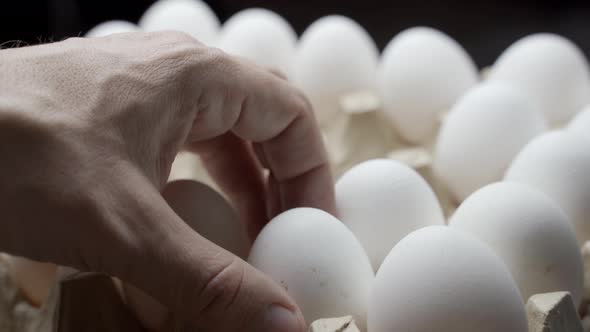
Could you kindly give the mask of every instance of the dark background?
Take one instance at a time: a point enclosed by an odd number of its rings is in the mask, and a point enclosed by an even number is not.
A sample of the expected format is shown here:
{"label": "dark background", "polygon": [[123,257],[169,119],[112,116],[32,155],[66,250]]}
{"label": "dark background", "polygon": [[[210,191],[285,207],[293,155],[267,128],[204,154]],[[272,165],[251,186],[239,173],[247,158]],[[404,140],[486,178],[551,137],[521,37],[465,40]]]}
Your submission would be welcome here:
{"label": "dark background", "polygon": [[[588,56],[590,52],[590,0],[518,1],[497,0],[481,1],[457,0],[394,0],[388,1],[366,0],[324,0],[302,1],[272,0],[262,1],[211,0],[207,1],[223,22],[234,13],[247,7],[264,7],[275,11],[287,19],[300,34],[313,20],[328,14],[342,14],[353,18],[367,29],[381,48],[400,30],[417,25],[425,25],[440,29],[458,40],[469,52],[480,66],[490,65],[503,50],[520,37],[535,32],[555,32],[570,38],[580,46]],[[0,0],[0,43],[5,42],[3,47],[14,46],[13,41],[18,40],[30,45],[82,34],[100,22],[113,19],[122,19],[137,22],[142,13],[154,1],[144,0],[17,0]]]}

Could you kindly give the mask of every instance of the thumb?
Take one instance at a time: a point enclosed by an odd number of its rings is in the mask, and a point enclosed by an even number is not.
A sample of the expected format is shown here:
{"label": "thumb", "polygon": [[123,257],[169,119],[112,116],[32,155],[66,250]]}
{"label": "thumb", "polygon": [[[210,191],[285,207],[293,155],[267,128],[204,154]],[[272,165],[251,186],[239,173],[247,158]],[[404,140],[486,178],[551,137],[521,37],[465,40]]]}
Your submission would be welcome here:
{"label": "thumb", "polygon": [[[138,238],[126,261],[135,263],[131,266],[121,270],[120,277],[138,288],[128,287],[128,303],[133,306],[140,319],[148,323],[146,327],[157,330],[163,330],[165,319],[186,322],[193,329],[209,331],[251,331],[264,332],[268,331],[301,332],[305,330],[305,323],[302,315],[294,302],[279,285],[236,256],[209,241],[191,229],[170,207],[155,188],[146,181],[132,187],[136,204],[128,205],[141,212],[144,225],[133,236]],[[166,318],[168,311],[174,314]]]}
{"label": "thumb", "polygon": [[[248,279],[255,280],[260,272],[252,271],[252,278],[247,277],[247,271],[241,277],[243,291],[220,291],[221,296],[234,297],[234,299],[219,301],[220,305],[217,309],[211,306],[209,312],[196,314],[185,309],[178,310],[171,312],[163,305],[145,292],[130,284],[124,284],[126,301],[143,325],[150,331],[177,331],[179,326],[200,329],[207,331],[304,331],[305,327],[304,319],[297,308],[287,299],[283,301],[284,294],[280,294],[283,290],[277,289],[279,295],[273,294],[269,287],[273,282],[265,279],[260,282],[246,283]],[[234,281],[229,286],[236,285],[240,281]],[[272,294],[260,294],[261,292],[267,292]],[[228,274],[232,272],[224,272]]]}

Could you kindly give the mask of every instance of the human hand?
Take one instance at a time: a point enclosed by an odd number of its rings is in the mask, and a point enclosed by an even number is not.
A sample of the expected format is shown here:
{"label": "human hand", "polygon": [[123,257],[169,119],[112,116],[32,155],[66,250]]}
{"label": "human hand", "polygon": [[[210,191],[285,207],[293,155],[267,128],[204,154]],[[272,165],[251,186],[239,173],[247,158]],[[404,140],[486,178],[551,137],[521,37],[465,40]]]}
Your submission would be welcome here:
{"label": "human hand", "polygon": [[[325,150],[309,105],[300,93],[281,78],[253,65],[247,65],[218,51],[204,46],[180,32],[124,34],[94,39],[74,39],[42,46],[0,51],[0,152],[3,157],[0,179],[0,209],[5,213],[0,229],[0,250],[34,259],[110,274],[133,284],[156,298],[178,316],[189,321],[193,328],[220,331],[303,331],[303,316],[282,288],[241,260],[195,233],[167,205],[159,192],[167,180],[173,158],[182,147],[199,152],[206,167],[241,215],[252,239],[272,215],[291,207],[308,206],[334,211],[333,185]],[[263,167],[271,172],[266,178]]]}

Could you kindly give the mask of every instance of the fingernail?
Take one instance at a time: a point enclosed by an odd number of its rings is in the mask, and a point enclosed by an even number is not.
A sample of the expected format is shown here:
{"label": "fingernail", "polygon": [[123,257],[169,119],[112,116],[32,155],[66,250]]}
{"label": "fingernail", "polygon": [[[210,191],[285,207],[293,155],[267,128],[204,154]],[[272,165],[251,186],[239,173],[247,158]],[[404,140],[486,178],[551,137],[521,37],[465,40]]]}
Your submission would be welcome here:
{"label": "fingernail", "polygon": [[298,316],[295,312],[291,311],[280,305],[273,304],[268,307],[264,313],[261,332],[303,332],[305,328],[304,326],[303,319]]}

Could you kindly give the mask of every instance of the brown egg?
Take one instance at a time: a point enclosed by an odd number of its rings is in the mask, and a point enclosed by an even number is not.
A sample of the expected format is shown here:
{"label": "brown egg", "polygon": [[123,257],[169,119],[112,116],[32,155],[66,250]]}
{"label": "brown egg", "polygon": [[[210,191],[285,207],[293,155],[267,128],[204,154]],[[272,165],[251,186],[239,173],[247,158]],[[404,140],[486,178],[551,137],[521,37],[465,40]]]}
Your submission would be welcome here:
{"label": "brown egg", "polygon": [[162,304],[133,285],[127,283],[123,283],[123,288],[125,295],[125,299],[127,304],[139,320],[144,327],[150,331],[162,331],[168,317],[168,311]]}
{"label": "brown egg", "polygon": [[[204,237],[241,258],[246,259],[251,245],[247,236],[245,225],[242,224],[235,210],[220,194],[206,185],[192,180],[179,180],[168,183],[163,192],[163,196],[174,211],[194,230]],[[156,300],[130,284],[124,284],[127,303],[138,318],[147,329],[154,331],[162,330],[168,316],[168,310]]]}

